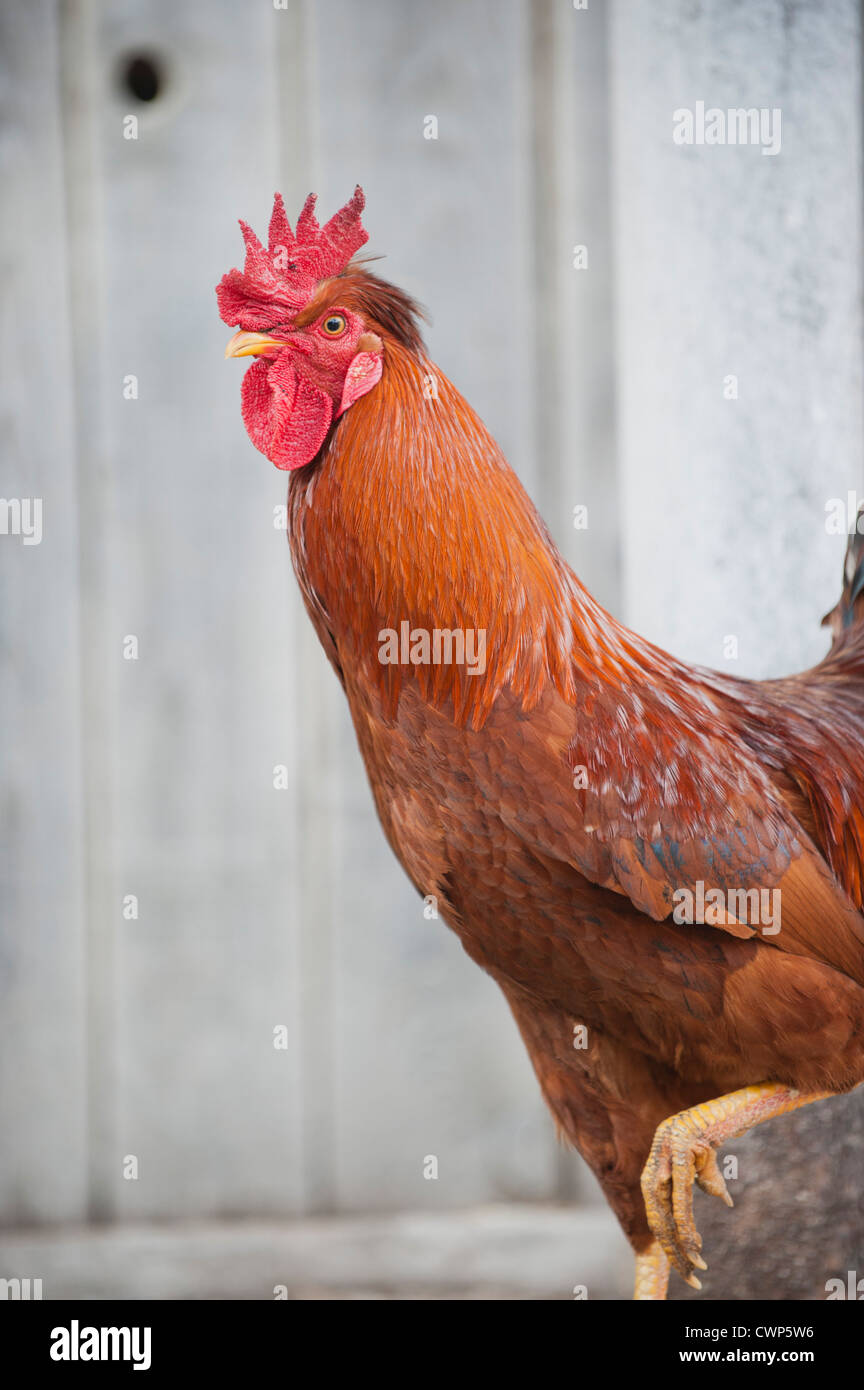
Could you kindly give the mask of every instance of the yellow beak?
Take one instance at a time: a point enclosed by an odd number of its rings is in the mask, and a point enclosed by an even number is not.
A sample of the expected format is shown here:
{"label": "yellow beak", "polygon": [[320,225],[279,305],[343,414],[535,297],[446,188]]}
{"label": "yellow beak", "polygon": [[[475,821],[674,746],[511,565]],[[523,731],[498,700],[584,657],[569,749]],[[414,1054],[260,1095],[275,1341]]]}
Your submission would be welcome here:
{"label": "yellow beak", "polygon": [[225,358],[236,357],[265,355],[272,350],[280,351],[287,345],[283,342],[261,333],[238,331],[228,343],[225,350]]}

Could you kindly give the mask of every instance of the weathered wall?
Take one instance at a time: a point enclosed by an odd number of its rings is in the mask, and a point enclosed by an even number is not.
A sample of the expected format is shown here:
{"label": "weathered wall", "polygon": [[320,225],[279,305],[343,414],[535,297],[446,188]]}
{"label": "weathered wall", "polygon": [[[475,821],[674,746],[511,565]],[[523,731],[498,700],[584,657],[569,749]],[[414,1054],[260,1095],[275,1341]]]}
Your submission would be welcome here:
{"label": "weathered wall", "polygon": [[[273,509],[282,501],[285,481],[249,445],[239,416],[239,367],[222,361],[224,333],[212,286],[241,255],[236,217],[265,224],[274,187],[294,211],[312,187],[328,212],[361,180],[368,198],[369,249],[387,256],[383,271],[429,306],[432,354],[477,407],[534,494],[564,550],[594,592],[636,627],[683,656],[720,665],[725,637],[737,637],[739,674],[770,674],[806,664],[823,649],[817,618],[834,601],[843,543],[825,535],[824,503],[861,483],[861,227],[859,8],[851,0],[832,5],[627,3],[576,10],[562,0],[37,0],[3,9],[0,169],[5,194],[0,269],[6,363],[1,383],[2,494],[43,499],[45,536],[38,547],[0,536],[0,636],[3,656],[1,1217],[7,1223],[431,1207],[499,1199],[597,1201],[580,1163],[558,1150],[504,1002],[451,935],[423,915],[375,820],[343,698],[302,613]],[[783,151],[677,147],[671,140],[672,111],[707,104],[781,106]],[[783,1162],[783,1122],[742,1149],[742,1182]],[[139,103],[123,83],[124,60],[150,53],[164,79],[159,96]],[[757,1256],[757,1227],[724,1214],[729,1278]],[[807,1134],[845,1132],[856,1101]],[[421,1177],[425,1154],[437,1154],[441,1178]],[[590,527],[574,530],[573,507],[587,504]],[[272,1048],[273,1026],[289,1028],[289,1048]],[[723,399],[723,377],[738,377],[738,400]],[[124,1181],[123,1157],[137,1155],[140,1174]],[[123,660],[127,635],[137,635],[138,661]],[[274,765],[285,765],[288,790],[273,789]],[[126,116],[139,117],[138,139],[123,139]],[[138,920],[124,920],[124,897],[139,900]],[[438,140],[424,140],[424,120],[438,117]],[[585,246],[587,269],[574,269],[574,247]],[[137,399],[124,397],[124,380],[137,377]]]}
{"label": "weathered wall", "polygon": [[[177,5],[168,0],[43,2],[4,13],[5,340],[12,368],[3,375],[4,494],[43,498],[45,535],[40,547],[2,538],[5,726],[9,740],[5,804],[2,1214],[6,1222],[455,1205],[493,1198],[547,1198],[577,1189],[580,1164],[560,1152],[504,1000],[440,923],[430,922],[382,840],[342,696],[303,614],[274,512],[286,481],[250,448],[239,414],[240,366],[226,362],[212,287],[241,254],[237,216],[265,225],[276,186],[294,211],[311,187],[329,212],[363,179],[371,249],[387,255],[386,272],[429,305],[431,350],[484,415],[529,485],[543,497],[567,474],[563,455],[541,464],[540,429],[559,430],[568,357],[549,351],[557,307],[539,308],[534,238],[549,233],[536,182],[570,159],[555,133],[535,125],[535,65],[550,65],[555,43],[524,4],[288,3]],[[150,55],[163,79],[153,102],[136,101],[122,77],[133,54]],[[606,169],[586,135],[577,165],[603,212]],[[570,41],[568,62],[590,66],[589,48]],[[423,1180],[423,1157],[439,1156],[439,1181]],[[123,1180],[124,1156],[138,1156],[139,1180]],[[273,1050],[273,1027],[288,1026],[288,1050]],[[585,44],[600,46],[603,24],[592,16]],[[123,919],[123,900],[137,895],[138,920]],[[288,790],[273,789],[275,765],[286,767]],[[438,117],[438,140],[424,139],[426,116]],[[123,659],[126,637],[138,638],[138,660]],[[138,117],[138,139],[123,138],[127,116]]]}

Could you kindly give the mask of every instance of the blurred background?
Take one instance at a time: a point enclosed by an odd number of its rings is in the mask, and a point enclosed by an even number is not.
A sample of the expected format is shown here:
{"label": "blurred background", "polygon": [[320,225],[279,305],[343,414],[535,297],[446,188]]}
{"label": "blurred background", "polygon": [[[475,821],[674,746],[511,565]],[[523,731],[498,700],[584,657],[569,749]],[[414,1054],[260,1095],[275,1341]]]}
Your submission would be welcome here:
{"label": "blurred background", "polygon": [[[582,1162],[559,1148],[505,1001],[440,921],[428,921],[378,827],[343,697],[301,609],[278,512],[286,482],[249,444],[238,408],[242,364],[227,362],[212,287],[241,256],[238,216],[263,232],[277,187],[293,217],[312,188],[326,217],[362,182],[375,267],[429,306],[431,354],[485,419],[583,580],[615,614],[680,657],[767,677],[812,664],[828,645],[818,620],[838,595],[845,539],[826,530],[826,506],[862,486],[862,315],[861,26],[858,0],[613,0],[372,0],[1,0],[0,116],[3,499],[42,499],[41,543],[0,534],[0,854],[0,1278],[42,1278],[44,1297],[541,1298],[629,1296],[629,1252]],[[824,1280],[864,1266],[862,1102],[854,1096],[782,1120],[740,1143],[735,1214],[696,1199],[711,1267],[704,1298],[824,1298]],[[705,106],[781,109],[781,149],[675,144],[673,112]]]}

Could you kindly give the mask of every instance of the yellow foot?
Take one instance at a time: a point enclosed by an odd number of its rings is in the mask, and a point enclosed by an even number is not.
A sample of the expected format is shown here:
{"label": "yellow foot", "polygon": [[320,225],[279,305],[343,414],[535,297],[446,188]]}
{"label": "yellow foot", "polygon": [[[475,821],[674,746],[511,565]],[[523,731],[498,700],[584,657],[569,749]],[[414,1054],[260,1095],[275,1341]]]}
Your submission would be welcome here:
{"label": "yellow foot", "polygon": [[658,1241],[654,1240],[647,1250],[636,1255],[634,1301],[663,1301],[666,1297],[670,1268],[669,1259]]}
{"label": "yellow foot", "polygon": [[[692,1288],[702,1288],[695,1271],[708,1269],[700,1253],[702,1241],[693,1220],[693,1182],[710,1194],[720,1197],[730,1208],[733,1204],[717,1162],[715,1149],[730,1138],[741,1135],[763,1121],[828,1096],[830,1092],[803,1094],[780,1084],[770,1083],[749,1087],[674,1115],[659,1125],[641,1179],[649,1227],[673,1266]],[[651,1251],[637,1258],[637,1298],[639,1298],[640,1260],[650,1258]]]}

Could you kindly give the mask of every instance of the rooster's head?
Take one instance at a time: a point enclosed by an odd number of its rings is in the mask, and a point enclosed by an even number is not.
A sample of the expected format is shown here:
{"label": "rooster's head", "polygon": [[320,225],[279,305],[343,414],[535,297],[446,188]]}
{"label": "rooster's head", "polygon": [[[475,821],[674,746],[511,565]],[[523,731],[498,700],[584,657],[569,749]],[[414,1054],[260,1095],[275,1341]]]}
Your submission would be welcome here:
{"label": "rooster's head", "polygon": [[352,256],[368,239],[360,220],[365,198],[359,185],[350,201],[321,228],[314,215],[315,195],[308,196],[293,233],[280,194],[275,197],[266,249],[245,222],[240,223],[246,247],[245,269],[231,269],[217,286],[218,309],[224,322],[239,329],[226,347],[226,356],[257,358],[242,380],[242,414],[252,443],[280,469],[298,469],[316,457],[333,421],[379,381],[382,371],[382,340],[368,328],[361,313],[340,302],[339,283]]}

